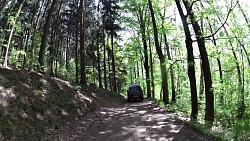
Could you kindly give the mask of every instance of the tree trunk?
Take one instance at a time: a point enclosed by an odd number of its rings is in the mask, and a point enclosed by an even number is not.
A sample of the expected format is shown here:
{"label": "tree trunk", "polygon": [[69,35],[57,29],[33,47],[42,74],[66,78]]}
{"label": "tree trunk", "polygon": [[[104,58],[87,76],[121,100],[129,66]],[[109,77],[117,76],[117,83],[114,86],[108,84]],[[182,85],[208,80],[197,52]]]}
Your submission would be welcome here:
{"label": "tree trunk", "polygon": [[54,26],[54,31],[51,32],[51,39],[50,39],[52,43],[51,44],[49,48],[50,55],[49,59],[50,69],[50,77],[54,77],[55,76],[54,67],[55,52],[54,49],[55,51],[55,43],[54,43],[56,35],[56,29]]}
{"label": "tree trunk", "polygon": [[[174,75],[173,68],[173,64],[170,64],[170,69],[171,83],[172,97],[172,101],[176,101],[176,97],[175,84]],[[169,44],[167,42],[167,38],[166,34],[162,35],[164,36],[164,40],[166,48],[168,59],[168,60],[172,61],[172,58],[170,52]]]}
{"label": "tree trunk", "polygon": [[179,13],[181,17],[185,34],[186,38],[186,47],[188,56],[187,59],[188,70],[188,74],[190,85],[191,97],[192,105],[191,118],[193,119],[197,119],[198,113],[198,108],[197,91],[196,83],[195,70],[195,64],[193,52],[192,40],[190,31],[188,25],[187,18],[184,14],[179,0],[175,0]]}
{"label": "tree trunk", "polygon": [[108,72],[109,82],[110,90],[113,91],[114,89],[113,90],[113,85],[112,80],[113,82],[111,69],[112,65],[111,67],[112,63],[110,63],[112,60],[111,54],[111,50],[108,48],[107,47],[108,58],[107,63],[108,61]]}
{"label": "tree trunk", "polygon": [[[29,51],[29,47],[28,43],[31,39],[30,40],[32,29],[28,28],[28,29],[27,33],[28,32],[25,45],[25,51],[26,55],[24,55],[23,65],[23,69],[25,69],[27,66],[29,59],[30,59],[28,55]],[[37,18],[35,20],[36,12],[37,14],[37,9],[39,10],[38,13],[37,17],[39,17],[40,11],[39,5],[40,1],[41,0],[36,0],[35,3],[36,3],[35,8],[32,9],[32,16],[30,21],[28,22],[33,23],[35,23]],[[42,4],[43,6],[43,2],[42,0]]]}
{"label": "tree trunk", "polygon": [[7,46],[6,50],[5,55],[3,66],[3,67],[7,67],[8,60],[8,56],[11,43],[14,32],[15,26],[19,17],[19,16],[21,12],[21,10],[25,1],[26,0],[21,0],[20,3],[19,8],[15,16],[15,18],[12,24],[11,32],[10,33]]}
{"label": "tree trunk", "polygon": [[151,0],[148,0],[149,9],[151,14],[152,24],[153,24],[154,36],[155,44],[157,53],[159,57],[161,68],[162,82],[163,96],[163,100],[165,104],[169,104],[169,100],[168,87],[167,75],[166,68],[166,61],[165,57],[162,52],[162,50],[159,43],[158,36],[158,31],[156,22],[154,13]]}
{"label": "tree trunk", "polygon": [[30,57],[29,70],[32,71],[33,71],[34,54],[34,53],[36,38],[36,33],[38,24],[41,18],[41,16],[40,16],[42,12],[42,8],[44,4],[44,0],[43,0],[39,10],[37,16],[36,20],[32,27],[33,27],[32,34],[31,42],[30,51],[30,55],[29,53]]}
{"label": "tree trunk", "polygon": [[[229,40],[229,41],[231,48],[233,56],[234,56],[237,73],[238,81],[238,90],[240,95],[239,96],[239,100],[238,115],[239,118],[242,118],[245,112],[244,97],[244,91],[242,83],[243,83],[242,80],[241,72],[240,67],[240,65],[237,57],[236,52],[233,46],[234,46],[232,42],[232,41]],[[229,36],[229,34],[225,26],[223,26],[223,28],[227,36]],[[222,23],[222,21],[218,15],[217,15],[220,22]]]}
{"label": "tree trunk", "polygon": [[[57,40],[55,52],[55,77],[58,77],[58,64],[62,65],[60,64],[61,60],[60,62],[61,58],[60,60],[61,56],[61,50],[62,42],[61,44],[62,35],[61,34],[57,34]],[[58,27],[58,31],[60,31],[62,25],[60,24]]]}
{"label": "tree trunk", "polygon": [[43,28],[43,32],[41,44],[40,48],[38,62],[39,60],[40,68],[39,66],[40,70],[40,71],[44,72],[45,62],[45,57],[47,42],[47,38],[49,34],[50,24],[51,19],[52,15],[57,3],[57,0],[53,0],[53,1],[49,10],[48,9],[48,14]]}
{"label": "tree trunk", "polygon": [[150,69],[151,73],[150,71],[151,77],[152,91],[152,97],[154,98],[155,97],[155,93],[154,80],[154,72],[153,63],[152,50],[150,38],[149,36],[149,46],[150,60]]}
{"label": "tree trunk", "polygon": [[[237,0],[237,3],[240,10],[243,15],[249,29],[250,31],[250,26],[248,17],[242,8],[239,2],[239,0]],[[248,63],[249,67],[250,65],[250,59],[248,53],[246,49],[236,36],[235,34],[235,36],[238,42],[242,47],[246,56]]]}
{"label": "tree trunk", "polygon": [[146,75],[146,79],[147,91],[147,98],[151,98],[151,93],[150,78],[149,68],[148,59],[148,52],[146,38],[146,32],[145,21],[143,13],[144,11],[143,12],[140,8],[139,11],[139,17],[140,27],[140,31],[142,39],[143,46],[144,50],[144,67]]}
{"label": "tree trunk", "polygon": [[[26,37],[24,47],[25,49],[24,50],[26,54],[28,51],[28,43],[30,36],[30,29],[28,29],[26,35]],[[27,59],[28,59],[26,55],[24,55],[22,69],[25,69],[27,64]]]}
{"label": "tree trunk", "polygon": [[[247,59],[248,63],[249,68],[250,66],[250,60],[249,55],[246,48],[242,42],[243,41],[239,41],[241,40],[235,35],[235,37],[237,41],[243,50]],[[248,25],[249,25],[249,24],[248,23]],[[249,27],[249,29],[250,29],[250,28]]]}
{"label": "tree trunk", "polygon": [[242,13],[245,20],[249,29],[250,29],[249,20],[247,15],[242,8],[239,2],[239,0],[237,0],[237,4],[241,12]]}
{"label": "tree trunk", "polygon": [[[144,60],[142,54],[140,59],[141,73],[141,78],[144,79],[144,70],[143,67],[144,69],[144,64],[146,64],[142,61]],[[146,92],[145,83],[142,82],[143,92]],[[144,54],[142,52],[139,53]],[[150,84],[150,81],[149,82]],[[151,95],[151,94],[150,93],[150,95]]]}
{"label": "tree trunk", "polygon": [[79,30],[78,32],[79,27],[79,23],[77,21],[76,25],[75,38],[75,68],[76,66],[75,70],[75,74],[76,80],[75,80],[77,84],[79,82],[79,78],[78,80],[79,75],[78,72],[79,72],[78,67],[78,38]]}
{"label": "tree trunk", "polygon": [[66,62],[65,67],[67,72],[71,71],[70,70],[70,61],[71,55],[70,40],[70,35],[69,26],[68,28],[67,39],[66,43],[67,41],[66,46]]}
{"label": "tree trunk", "polygon": [[107,89],[107,78],[106,63],[106,47],[105,36],[105,32],[103,28],[103,40],[102,38],[103,42],[103,57],[104,55],[103,62],[103,67],[104,73],[103,71],[104,75],[104,84],[106,91]]}
{"label": "tree trunk", "polygon": [[[137,61],[136,64],[136,75],[138,79],[140,78],[140,74],[139,65],[139,61]],[[137,55],[136,54],[136,56],[137,56]]]}
{"label": "tree trunk", "polygon": [[[219,69],[220,83],[222,87],[223,84],[223,76],[221,62],[219,57],[216,58],[218,65]],[[224,97],[223,92],[223,88],[221,88],[220,97],[220,104],[223,105]],[[214,35],[212,37],[214,46],[217,46],[217,42]],[[211,33],[212,35],[213,33],[213,31],[212,26],[209,22],[209,26]]]}
{"label": "tree trunk", "polygon": [[204,73],[205,87],[206,104],[205,113],[205,120],[212,123],[214,120],[214,96],[212,84],[212,80],[210,67],[209,63],[208,56],[205,45],[205,40],[203,36],[202,35],[201,29],[198,23],[195,19],[195,17],[191,7],[190,6],[189,2],[185,0],[183,0],[185,8],[186,8],[188,16],[189,16],[195,33],[197,40],[199,51],[201,56],[202,64],[202,68]]}
{"label": "tree trunk", "polygon": [[79,77],[81,78],[80,81],[81,84],[87,84],[86,80],[85,59],[85,43],[84,45],[85,40],[85,36],[84,33],[85,35],[84,27],[85,29],[84,24],[85,26],[84,21],[85,23],[83,14],[84,10],[83,11],[84,5],[83,0],[81,0],[80,3],[80,8],[79,6],[80,10],[79,8],[80,14],[79,18],[80,24],[80,69],[81,67],[80,72],[81,76]]}
{"label": "tree trunk", "polygon": [[199,95],[199,99],[202,100],[204,96],[204,73],[202,69],[202,62],[200,59],[200,69],[201,67],[200,71],[201,75],[200,76],[200,88]]}
{"label": "tree trunk", "polygon": [[114,31],[111,31],[111,54],[112,64],[113,78],[113,90],[117,92],[117,89],[116,76],[115,62],[114,49],[114,40],[113,42],[114,38]]}
{"label": "tree trunk", "polygon": [[100,38],[99,35],[99,29],[96,35],[97,41],[96,40],[97,52],[97,61],[98,65],[97,63],[98,67],[98,78],[99,88],[100,88],[104,87],[102,85],[101,70],[101,66],[100,64],[101,62],[100,57],[100,53],[99,38]]}

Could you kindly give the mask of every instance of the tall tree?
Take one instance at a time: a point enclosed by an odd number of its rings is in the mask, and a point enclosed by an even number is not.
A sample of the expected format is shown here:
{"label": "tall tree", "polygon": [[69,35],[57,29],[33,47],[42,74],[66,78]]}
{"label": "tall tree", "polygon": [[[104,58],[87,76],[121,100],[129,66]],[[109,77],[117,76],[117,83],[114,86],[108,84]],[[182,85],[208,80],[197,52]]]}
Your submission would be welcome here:
{"label": "tall tree", "polygon": [[80,2],[79,11],[79,15],[80,29],[79,27],[80,31],[80,52],[79,50],[80,54],[80,74],[81,74],[80,78],[80,82],[81,84],[85,84],[87,83],[86,80],[86,75],[85,60],[85,46],[84,41],[85,43],[85,37],[84,32],[85,34],[84,27],[84,15],[83,17],[84,9],[84,4],[85,0],[81,0]]}
{"label": "tall tree", "polygon": [[149,43],[148,41],[149,47],[150,61],[150,71],[151,77],[152,91],[152,97],[155,98],[155,90],[154,77],[154,73],[153,60],[152,49],[151,45],[151,41],[150,36],[148,37]]}
{"label": "tall tree", "polygon": [[9,36],[8,43],[6,48],[5,57],[3,64],[3,67],[7,67],[8,58],[9,50],[11,43],[14,32],[14,31],[17,21],[19,18],[20,13],[22,9],[23,5],[25,1],[26,0],[19,0],[18,2],[17,0],[17,5],[19,5],[18,11],[17,12],[13,20],[12,25],[11,31]]}
{"label": "tall tree", "polygon": [[27,53],[27,55],[30,59],[29,68],[30,71],[33,71],[34,57],[34,53],[36,41],[38,26],[39,23],[42,17],[41,16],[43,8],[43,6],[45,2],[45,0],[43,0],[37,13],[36,19],[35,21],[32,25],[32,35],[31,40],[30,51],[31,52]]}
{"label": "tall tree", "polygon": [[[171,83],[172,97],[172,101],[176,101],[176,95],[175,86],[175,82],[174,78],[175,80],[174,76],[173,65],[171,62],[170,66],[169,70],[170,68]],[[164,40],[164,41],[166,48],[167,52],[168,60],[172,61],[172,58],[170,52],[170,48],[168,43],[166,34],[163,34]]]}
{"label": "tall tree", "polygon": [[187,16],[185,16],[179,0],[175,0],[175,2],[177,6],[182,22],[185,34],[186,40],[185,39],[186,44],[187,54],[188,54],[187,59],[188,70],[188,74],[190,86],[191,95],[192,107],[191,117],[194,119],[196,119],[198,115],[198,110],[197,93],[196,81],[195,72],[195,64],[193,52],[192,40],[190,30],[189,31]]}
{"label": "tall tree", "polygon": [[143,45],[144,51],[143,50],[144,54],[144,68],[146,72],[146,76],[147,92],[147,97],[150,98],[151,98],[151,94],[150,77],[149,67],[148,58],[148,48],[146,38],[146,25],[145,21],[146,22],[145,18],[146,16],[144,11],[145,7],[141,7],[143,8],[139,8],[138,13],[138,19],[140,23],[140,29],[141,37]]}
{"label": "tall tree", "polygon": [[42,39],[40,47],[39,56],[38,60],[40,65],[40,69],[43,73],[44,71],[45,59],[45,55],[47,43],[49,32],[51,20],[52,15],[57,5],[58,0],[53,0],[49,10],[48,11],[46,20],[43,28],[43,32]]}
{"label": "tall tree", "polygon": [[192,8],[193,2],[191,5],[188,0],[183,0],[184,5],[187,11],[187,14],[190,18],[192,26],[196,36],[197,41],[200,54],[202,62],[202,68],[204,73],[205,87],[206,104],[205,113],[205,120],[211,122],[215,121],[214,120],[214,96],[212,84],[212,79],[209,61],[208,56],[205,45],[205,39],[203,35],[202,34],[200,26],[194,15],[193,10],[193,6]]}
{"label": "tall tree", "polygon": [[160,46],[158,36],[158,32],[155,16],[152,4],[152,1],[150,0],[148,0],[148,4],[151,16],[152,24],[153,24],[154,38],[156,50],[160,61],[161,70],[162,82],[163,98],[163,100],[165,104],[169,104],[169,98],[168,85],[167,80],[166,63],[166,59],[162,52],[162,50]]}
{"label": "tall tree", "polygon": [[98,80],[99,88],[100,88],[104,87],[102,85],[102,81],[101,74],[102,76],[101,69],[101,61],[100,57],[101,59],[100,48],[100,44],[99,46],[100,40],[99,41],[100,37],[101,33],[100,34],[101,31],[98,24],[97,25],[97,29],[98,27],[96,34],[97,32],[96,36],[97,40],[96,42],[97,50],[97,56],[98,70]]}

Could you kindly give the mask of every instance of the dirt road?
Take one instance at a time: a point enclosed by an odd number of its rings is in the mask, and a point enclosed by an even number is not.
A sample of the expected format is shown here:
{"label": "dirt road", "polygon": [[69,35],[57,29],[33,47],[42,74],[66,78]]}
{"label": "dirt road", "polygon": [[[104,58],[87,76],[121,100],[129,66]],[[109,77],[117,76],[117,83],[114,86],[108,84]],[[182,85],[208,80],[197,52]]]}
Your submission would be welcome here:
{"label": "dirt road", "polygon": [[215,141],[210,137],[204,135],[185,125],[179,120],[171,114],[163,110],[156,105],[149,101],[145,101],[143,102],[139,102],[125,103],[125,105],[111,108],[106,108],[102,109],[89,117],[93,123],[88,127],[82,135],[79,131],[83,128],[80,124],[76,128],[79,135],[74,135],[66,140],[92,141]]}

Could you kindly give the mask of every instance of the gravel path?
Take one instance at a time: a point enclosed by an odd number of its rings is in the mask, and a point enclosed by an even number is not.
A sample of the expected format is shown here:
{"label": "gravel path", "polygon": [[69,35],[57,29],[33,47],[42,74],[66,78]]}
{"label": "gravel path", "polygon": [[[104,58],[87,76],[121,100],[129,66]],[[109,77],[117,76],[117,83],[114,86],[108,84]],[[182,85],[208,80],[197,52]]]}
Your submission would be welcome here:
{"label": "gravel path", "polygon": [[154,104],[150,101],[146,101],[142,102],[137,102],[125,103],[121,106],[106,108],[101,109],[92,114],[88,115],[85,120],[78,121],[76,124],[69,124],[72,126],[59,130],[57,133],[57,139],[54,138],[53,140],[61,140],[84,141],[215,141],[212,138],[207,136],[200,133],[188,126],[184,125],[182,121],[178,119],[172,114],[165,111]]}

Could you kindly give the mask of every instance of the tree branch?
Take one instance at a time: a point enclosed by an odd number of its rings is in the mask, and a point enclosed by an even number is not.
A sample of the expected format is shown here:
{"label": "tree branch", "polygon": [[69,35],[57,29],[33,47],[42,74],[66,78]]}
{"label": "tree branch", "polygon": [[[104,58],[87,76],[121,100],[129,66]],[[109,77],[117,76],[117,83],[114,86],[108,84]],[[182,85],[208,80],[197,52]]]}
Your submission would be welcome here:
{"label": "tree branch", "polygon": [[225,20],[219,28],[212,34],[208,36],[202,38],[209,38],[215,36],[215,34],[217,34],[220,30],[220,29],[224,27],[225,23],[226,24],[230,14],[237,5],[238,4],[238,0],[234,6],[232,6],[232,2],[231,0],[231,5],[229,11],[228,10],[227,16]]}

